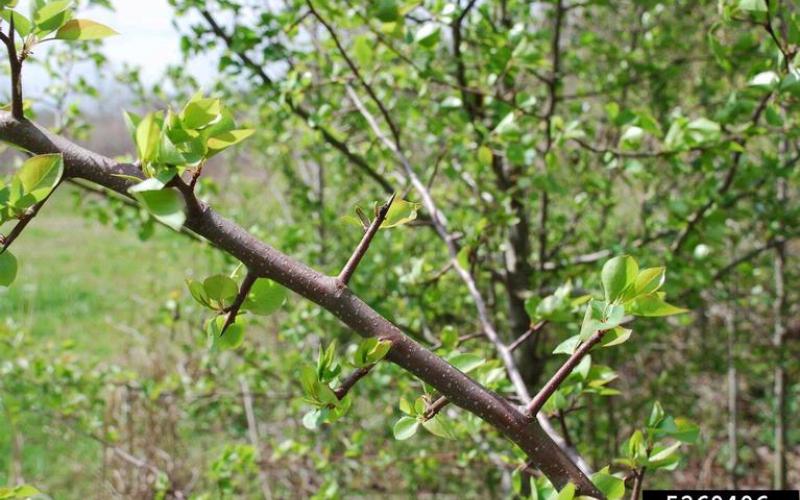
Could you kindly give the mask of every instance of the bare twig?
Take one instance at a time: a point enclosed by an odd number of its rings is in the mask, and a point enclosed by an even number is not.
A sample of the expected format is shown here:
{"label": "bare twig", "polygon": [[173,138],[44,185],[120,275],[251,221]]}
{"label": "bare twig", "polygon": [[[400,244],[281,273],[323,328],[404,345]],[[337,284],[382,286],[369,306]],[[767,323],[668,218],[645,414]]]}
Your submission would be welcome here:
{"label": "bare twig", "polygon": [[24,214],[20,216],[19,221],[12,229],[8,235],[4,237],[0,234],[0,243],[2,243],[2,248],[0,248],[0,254],[4,253],[11,245],[22,233],[27,226],[36,216],[55,191],[55,187],[47,196],[45,199],[29,208],[27,210]]}
{"label": "bare twig", "polygon": [[641,494],[645,472],[646,469],[643,467],[639,470],[634,472],[634,481],[632,490],[630,500],[638,500],[641,496]]}
{"label": "bare twig", "polygon": [[440,411],[446,407],[449,403],[448,399],[444,396],[439,396],[426,408],[423,416],[425,420],[429,420],[436,416]]}
{"label": "bare twig", "polygon": [[355,270],[370,246],[372,240],[387,216],[392,204],[395,199],[395,194],[392,194],[388,201],[379,209],[375,217],[369,226],[357,247],[339,274],[338,279],[343,285],[347,285]]}
{"label": "bare twig", "polygon": [[359,368],[342,380],[341,385],[333,391],[339,400],[342,400],[356,384],[359,381],[371,372],[375,365],[375,363],[367,366]]}
{"label": "bare twig", "polygon": [[235,322],[237,316],[253,285],[258,278],[258,274],[248,269],[248,271],[244,278],[237,295],[232,304],[223,311],[227,314],[225,322],[220,332],[220,337],[224,334],[228,327]]}
{"label": "bare twig", "polygon": [[534,418],[549,398],[558,388],[587,354],[601,339],[607,330],[598,330],[584,342],[577,349],[558,370],[553,376],[534,397],[527,406],[527,413],[530,418]]}
{"label": "bare twig", "polygon": [[17,53],[15,39],[15,17],[12,13],[10,17],[10,26],[8,36],[0,31],[0,39],[5,45],[7,50],[11,75],[11,101],[12,115],[16,120],[24,120],[24,109],[21,76],[22,70],[22,59]]}
{"label": "bare twig", "polygon": [[508,346],[509,351],[513,352],[536,333],[537,333],[546,325],[547,321],[543,320],[533,325],[522,335],[516,339],[513,343]]}

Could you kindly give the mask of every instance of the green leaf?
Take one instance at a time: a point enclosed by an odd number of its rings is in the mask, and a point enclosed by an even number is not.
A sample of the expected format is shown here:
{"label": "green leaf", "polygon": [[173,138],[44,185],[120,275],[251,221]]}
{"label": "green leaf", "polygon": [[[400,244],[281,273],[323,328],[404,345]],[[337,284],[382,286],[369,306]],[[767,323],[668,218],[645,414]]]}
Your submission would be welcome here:
{"label": "green leaf", "polygon": [[266,316],[272,314],[284,304],[287,296],[287,291],[284,287],[273,281],[266,278],[259,278],[254,283],[244,303],[244,308],[256,315]]}
{"label": "green leaf", "polygon": [[35,156],[25,161],[16,175],[20,179],[23,188],[26,195],[31,195],[37,203],[43,201],[59,183],[62,177],[64,169],[63,159],[61,154],[48,154],[44,155]]}
{"label": "green leaf", "polygon": [[491,148],[485,145],[479,147],[478,152],[478,159],[481,165],[485,167],[491,167],[493,159],[493,154]]}
{"label": "green leaf", "polygon": [[243,141],[251,136],[256,131],[253,129],[241,129],[223,132],[208,139],[207,144],[209,152],[208,157],[210,157],[222,151]]}
{"label": "green leaf", "polygon": [[395,424],[393,428],[393,433],[396,440],[406,440],[412,437],[416,433],[420,423],[417,419],[407,416],[403,416]]}
{"label": "green leaf", "polygon": [[210,300],[215,302],[222,308],[229,306],[238,294],[239,288],[235,280],[225,275],[219,274],[205,279],[203,283],[203,287],[207,296]]}
{"label": "green leaf", "polygon": [[399,18],[400,14],[397,4],[395,0],[379,0],[376,2],[377,8],[374,15],[381,21],[386,23],[395,21]]}
{"label": "green leaf", "polygon": [[553,352],[553,354],[565,354],[570,355],[574,353],[581,341],[580,335],[576,335],[566,339],[557,346]]}
{"label": "green leaf", "polygon": [[139,159],[144,163],[151,163],[157,158],[160,142],[161,130],[154,113],[148,113],[139,123],[136,130],[136,142]]}
{"label": "green leaf", "polygon": [[688,123],[686,129],[689,134],[689,136],[694,142],[699,144],[707,142],[714,142],[719,140],[721,136],[721,128],[719,124],[706,118],[699,118]]}
{"label": "green leaf", "polygon": [[439,414],[423,422],[422,426],[427,430],[436,436],[451,440],[456,438],[452,425],[449,421]]}
{"label": "green leaf", "polygon": [[133,194],[151,214],[163,223],[174,230],[179,231],[187,218],[184,212],[184,200],[180,193],[173,189],[161,189],[163,190],[137,192]]}
{"label": "green leaf", "polygon": [[203,98],[198,94],[189,101],[184,108],[181,114],[181,120],[184,126],[188,129],[199,129],[209,125],[220,117],[222,110],[221,100],[213,98]]}
{"label": "green leaf", "polygon": [[659,401],[655,402],[650,415],[647,422],[647,426],[652,428],[656,428],[660,424],[664,418],[665,414],[663,408]]}
{"label": "green leaf", "polygon": [[355,37],[353,44],[353,51],[356,59],[360,66],[366,66],[370,64],[373,58],[373,43],[368,36],[363,34]]}
{"label": "green leaf", "polygon": [[627,288],[633,284],[636,279],[639,270],[638,265],[635,259],[626,255],[622,255],[611,259],[604,264],[601,274],[601,280],[605,293],[606,300],[611,303],[621,297]]}
{"label": "green leaf", "polygon": [[434,46],[439,42],[440,36],[440,26],[434,22],[427,22],[418,30],[415,36],[415,41],[422,46],[430,48]]}
{"label": "green leaf", "polygon": [[658,446],[654,447],[653,451],[648,460],[648,465],[651,467],[658,468],[665,465],[669,465],[673,461],[680,458],[674,455],[680,447],[682,443],[680,442],[676,442],[671,445],[666,447]]}
{"label": "green leaf", "polygon": [[64,25],[71,16],[71,12],[67,9],[71,6],[72,0],[56,0],[47,3],[36,11],[33,16],[33,22],[37,33],[41,34],[45,34],[53,31]]}
{"label": "green leaf", "polygon": [[186,282],[191,295],[197,302],[205,307],[212,308],[213,307],[203,285],[203,284],[195,280],[187,279]]}
{"label": "green leaf", "polygon": [[457,354],[449,359],[450,364],[464,373],[468,373],[473,370],[484,364],[485,360],[483,357],[469,353],[464,353],[462,354]]}
{"label": "green leaf", "polygon": [[658,425],[655,431],[656,437],[671,437],[687,444],[692,444],[696,442],[699,437],[699,427],[687,419],[681,418],[673,418],[667,415]]}
{"label": "green leaf", "polygon": [[223,333],[222,329],[226,321],[226,315],[219,315],[210,319],[207,324],[207,334],[212,347],[227,350],[236,349],[242,345],[244,338],[244,326],[237,322],[232,323]]}
{"label": "green leaf", "polygon": [[610,474],[609,467],[605,467],[591,476],[592,482],[605,496],[609,500],[618,500],[625,496],[625,484],[623,479]]}
{"label": "green leaf", "polygon": [[0,254],[0,287],[8,287],[13,283],[17,275],[18,269],[18,263],[16,257],[7,250]]}
{"label": "green leaf", "polygon": [[25,37],[29,35],[33,26],[32,22],[26,17],[18,12],[11,10],[5,10],[0,13],[0,17],[10,23],[12,15],[14,19],[14,29],[21,37]]}
{"label": "green leaf", "polygon": [[570,482],[557,494],[556,500],[574,500],[576,488],[574,484]]}
{"label": "green leaf", "polygon": [[588,305],[580,331],[580,340],[584,341],[590,338],[595,332],[603,330],[611,330],[620,324],[624,317],[625,311],[625,307],[620,304],[612,304],[592,299]]}
{"label": "green leaf", "polygon": [[650,294],[641,296],[635,299],[628,307],[628,312],[633,315],[647,317],[660,317],[684,313],[688,310],[667,304],[663,299],[663,295],[657,292]]}
{"label": "green leaf", "polygon": [[765,0],[739,0],[738,4],[738,8],[741,10],[751,12],[760,12],[767,13],[767,5]]}
{"label": "green leaf", "polygon": [[417,212],[419,208],[419,204],[396,198],[389,209],[386,218],[379,228],[384,229],[391,228],[406,224],[416,219],[417,217]]}
{"label": "green leaf", "polygon": [[58,30],[55,35],[55,39],[68,40],[93,40],[105,38],[111,36],[118,35],[117,32],[109,27],[91,20],[81,19],[74,19],[68,21],[62,26]]}
{"label": "green leaf", "polygon": [[619,326],[612,329],[604,335],[603,339],[604,343],[601,345],[604,347],[610,347],[614,346],[619,345],[627,341],[631,337],[632,330]]}
{"label": "green leaf", "polygon": [[663,284],[665,280],[666,267],[655,267],[641,270],[638,274],[633,288],[636,296],[653,293],[657,291]]}

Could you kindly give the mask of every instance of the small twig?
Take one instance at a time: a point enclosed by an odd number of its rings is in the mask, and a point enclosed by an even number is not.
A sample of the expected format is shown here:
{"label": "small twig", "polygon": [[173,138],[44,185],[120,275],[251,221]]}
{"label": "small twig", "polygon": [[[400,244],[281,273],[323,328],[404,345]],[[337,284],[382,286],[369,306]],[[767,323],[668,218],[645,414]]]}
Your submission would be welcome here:
{"label": "small twig", "polygon": [[15,39],[15,17],[12,13],[10,17],[10,26],[8,36],[0,32],[0,39],[5,45],[7,50],[11,74],[11,95],[12,115],[16,120],[24,120],[24,110],[22,88],[21,78],[22,66],[22,59],[17,55]]}
{"label": "small twig", "polygon": [[229,307],[224,309],[224,313],[227,314],[226,320],[220,332],[220,337],[224,334],[228,327],[233,324],[250,290],[255,282],[258,278],[257,274],[249,270],[248,271],[241,285],[238,293],[233,303]]}
{"label": "small twig", "polygon": [[341,384],[334,392],[338,399],[342,400],[355,385],[360,380],[366,376],[374,368],[375,364],[372,364],[356,370],[343,380]]}
{"label": "small twig", "polygon": [[2,248],[0,248],[0,254],[4,253],[11,245],[22,233],[27,226],[36,216],[40,210],[49,199],[55,191],[55,187],[45,199],[29,208],[19,219],[19,221],[7,236],[2,237]]}
{"label": "small twig", "polygon": [[353,253],[341,271],[337,279],[342,285],[347,285],[358,265],[366,253],[370,245],[372,240],[382,224],[385,220],[391,206],[397,195],[393,194],[388,201],[381,207],[373,220]]}
{"label": "small twig", "polygon": [[423,416],[426,421],[431,419],[436,416],[439,412],[447,406],[451,402],[444,396],[440,396],[435,400],[426,408]]}
{"label": "small twig", "polygon": [[634,471],[634,482],[630,500],[638,500],[640,497],[643,483],[643,479],[645,472],[645,467],[638,471]]}
{"label": "small twig", "polygon": [[511,344],[507,347],[510,352],[513,352],[536,333],[540,331],[544,327],[547,322],[546,320],[542,320],[529,328],[525,333],[518,338]]}
{"label": "small twig", "polygon": [[599,342],[607,330],[598,330],[577,349],[533,398],[527,406],[527,415],[531,418],[535,418],[537,414],[549,398],[558,388],[587,354],[595,344]]}

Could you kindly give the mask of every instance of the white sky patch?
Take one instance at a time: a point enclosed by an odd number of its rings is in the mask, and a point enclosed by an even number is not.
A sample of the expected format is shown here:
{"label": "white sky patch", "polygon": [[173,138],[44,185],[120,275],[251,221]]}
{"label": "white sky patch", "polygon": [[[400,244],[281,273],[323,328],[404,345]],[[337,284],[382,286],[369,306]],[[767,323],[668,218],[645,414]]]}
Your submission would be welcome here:
{"label": "white sky patch", "polygon": [[[103,89],[111,88],[113,74],[127,65],[141,68],[141,76],[145,85],[151,85],[160,79],[169,65],[182,64],[182,57],[180,49],[180,33],[173,23],[175,17],[172,7],[164,0],[113,0],[114,10],[96,7],[78,9],[74,17],[90,19],[107,25],[121,34],[103,40],[101,51],[108,57],[112,71],[98,76],[93,70],[90,74],[83,75]],[[207,84],[212,80],[216,70],[216,60],[211,57],[201,57],[192,59],[185,69],[203,85]],[[31,94],[35,94],[42,90],[47,84],[43,73],[33,65],[29,65],[26,72],[25,84]],[[31,0],[21,0],[15,9],[29,17]],[[40,55],[45,57],[47,48],[43,46],[40,50],[45,53]]]}

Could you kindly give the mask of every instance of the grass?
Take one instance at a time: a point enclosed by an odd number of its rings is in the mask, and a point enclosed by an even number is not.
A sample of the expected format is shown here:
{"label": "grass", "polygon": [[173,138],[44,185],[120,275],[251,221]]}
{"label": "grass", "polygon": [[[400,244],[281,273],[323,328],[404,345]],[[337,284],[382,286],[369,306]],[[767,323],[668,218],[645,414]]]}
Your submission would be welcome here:
{"label": "grass", "polygon": [[[73,192],[59,190],[11,248],[20,265],[17,281],[9,289],[0,289],[0,320],[8,321],[37,342],[74,341],[76,353],[90,363],[109,360],[124,366],[132,361],[130,357],[133,347],[148,345],[147,340],[160,316],[159,306],[175,296],[186,301],[184,278],[189,275],[203,276],[224,270],[222,257],[205,245],[189,241],[184,237],[159,226],[149,241],[140,241],[134,231],[115,229],[84,217],[73,204]],[[55,498],[102,498],[104,493],[94,490],[97,478],[85,477],[75,483],[75,478],[87,473],[86,464],[100,464],[100,447],[93,441],[76,436],[52,435],[59,427],[49,427],[46,415],[26,415],[18,424],[24,438],[23,471],[25,479],[53,494]],[[11,438],[4,416],[0,411],[0,486],[6,482],[11,452]]]}
{"label": "grass", "polygon": [[202,244],[189,242],[182,236],[160,227],[149,241],[140,241],[133,231],[118,230],[83,217],[74,207],[70,192],[58,192],[15,243],[12,250],[21,264],[17,281],[8,289],[0,291],[0,317],[9,318],[37,340],[73,340],[83,354],[98,359],[116,358],[125,352],[140,331],[145,330],[157,315],[158,306],[177,294],[185,295],[184,279],[189,274],[203,275],[220,270],[221,258]]}

